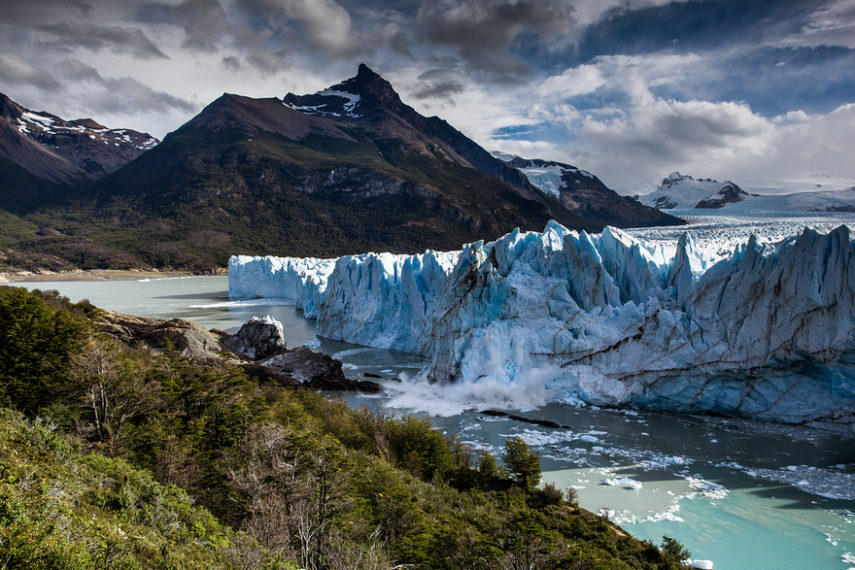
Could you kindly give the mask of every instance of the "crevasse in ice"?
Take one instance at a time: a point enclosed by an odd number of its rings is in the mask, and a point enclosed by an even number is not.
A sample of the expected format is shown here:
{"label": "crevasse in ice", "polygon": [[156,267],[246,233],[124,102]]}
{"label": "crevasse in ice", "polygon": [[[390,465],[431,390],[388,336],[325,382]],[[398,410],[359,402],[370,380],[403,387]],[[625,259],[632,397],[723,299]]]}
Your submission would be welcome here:
{"label": "crevasse in ice", "polygon": [[291,298],[318,322],[319,335],[364,345],[420,353],[430,358],[429,379],[440,382],[498,381],[523,387],[531,374],[548,378],[547,391],[557,401],[687,412],[715,412],[790,423],[835,424],[851,432],[855,415],[855,261],[855,246],[845,225],[825,234],[810,229],[776,244],[760,243],[755,237],[736,249],[729,258],[713,264],[685,233],[672,258],[619,230],[608,228],[601,234],[577,233],[551,221],[543,232],[512,232],[494,242],[469,244],[459,252],[412,255],[367,254],[331,260],[233,257],[228,271],[232,297],[274,296]]}

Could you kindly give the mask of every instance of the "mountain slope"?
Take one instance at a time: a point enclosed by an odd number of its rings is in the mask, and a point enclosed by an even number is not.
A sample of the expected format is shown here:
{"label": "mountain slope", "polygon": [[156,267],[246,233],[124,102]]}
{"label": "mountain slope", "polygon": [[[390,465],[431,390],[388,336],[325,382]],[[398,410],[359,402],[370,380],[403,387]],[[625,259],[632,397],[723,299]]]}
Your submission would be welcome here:
{"label": "mountain slope", "polygon": [[541,228],[550,218],[577,229],[598,230],[603,226],[569,211],[557,200],[536,190],[520,172],[495,158],[440,118],[425,118],[403,103],[387,81],[363,65],[355,77],[316,94],[262,99],[225,94],[151,150],[99,182],[71,205],[38,213],[33,219],[41,225],[56,226],[61,235],[41,240],[38,247],[79,263],[101,265],[119,263],[202,268],[225,264],[231,253],[329,256],[368,250],[414,251],[457,248],[463,243],[496,237],[516,227]]}
{"label": "mountain slope", "polygon": [[0,201],[0,207],[16,213],[23,213],[35,207],[57,199],[74,187],[103,177],[130,162],[159,141],[149,135],[126,129],[109,129],[90,119],[67,121],[48,113],[30,111],[0,93],[0,176],[5,182]]}
{"label": "mountain slope", "polygon": [[530,182],[544,193],[559,200],[563,206],[572,212],[600,224],[621,227],[676,225],[684,223],[682,220],[661,212],[654,207],[641,204],[629,197],[621,196],[609,188],[593,174],[570,165],[558,162],[538,159],[526,159],[516,156],[506,158],[508,163],[526,175]]}

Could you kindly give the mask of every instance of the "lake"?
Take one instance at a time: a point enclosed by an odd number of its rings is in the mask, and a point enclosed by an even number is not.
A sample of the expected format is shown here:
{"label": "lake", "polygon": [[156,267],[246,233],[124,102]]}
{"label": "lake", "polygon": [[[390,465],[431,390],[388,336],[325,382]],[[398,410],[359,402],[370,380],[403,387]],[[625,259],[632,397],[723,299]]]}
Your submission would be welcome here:
{"label": "lake", "polygon": [[[457,435],[473,447],[500,455],[504,440],[517,434],[540,452],[545,479],[563,488],[575,487],[582,507],[604,513],[634,535],[659,543],[663,534],[676,538],[691,550],[694,557],[714,560],[716,570],[855,569],[855,442],[819,430],[705,416],[700,417],[580,408],[553,403],[529,410],[524,389],[485,384],[478,387],[430,384],[419,380],[416,373],[427,363],[422,357],[315,338],[315,325],[292,306],[273,299],[229,301],[227,277],[183,277],[129,281],[12,283],[29,288],[56,289],[74,301],[86,298],[98,306],[135,315],[193,320],[209,328],[219,328],[232,332],[252,316],[269,314],[283,322],[288,346],[310,345],[341,359],[348,375],[379,374],[388,393],[382,396],[347,395],[352,406],[382,406],[394,411],[429,416],[438,430]],[[511,409],[520,416],[554,421],[564,427],[546,428],[502,417],[485,416],[476,410],[497,407]]]}

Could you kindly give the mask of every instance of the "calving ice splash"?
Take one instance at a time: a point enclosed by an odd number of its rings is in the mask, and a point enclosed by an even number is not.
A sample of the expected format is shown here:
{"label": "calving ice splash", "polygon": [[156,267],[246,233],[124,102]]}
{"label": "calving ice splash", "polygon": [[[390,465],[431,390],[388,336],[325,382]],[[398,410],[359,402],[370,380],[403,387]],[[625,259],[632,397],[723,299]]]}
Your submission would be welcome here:
{"label": "calving ice splash", "polygon": [[432,361],[423,375],[440,389],[448,383],[505,387],[509,393],[537,384],[544,400],[686,412],[714,412],[789,423],[832,425],[852,434],[855,417],[855,290],[855,246],[845,225],[826,233],[811,229],[776,243],[763,243],[754,236],[719,262],[696,245],[688,232],[679,239],[673,255],[611,227],[599,234],[577,233],[551,221],[543,232],[512,232],[493,242],[468,244],[459,252],[400,255],[370,253],[330,260],[235,256],[229,262],[229,285],[232,298],[279,297],[291,299],[318,323],[318,334],[328,338],[424,355]]}

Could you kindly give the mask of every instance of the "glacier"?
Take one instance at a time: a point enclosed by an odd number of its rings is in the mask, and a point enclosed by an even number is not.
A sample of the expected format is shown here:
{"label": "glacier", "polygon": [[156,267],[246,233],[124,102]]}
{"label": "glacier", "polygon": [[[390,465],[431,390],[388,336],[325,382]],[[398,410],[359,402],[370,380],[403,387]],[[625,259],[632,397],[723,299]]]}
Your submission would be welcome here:
{"label": "glacier", "polygon": [[536,378],[550,401],[690,413],[713,413],[795,424],[820,425],[855,435],[855,248],[848,228],[844,225],[826,233],[807,228],[798,235],[770,244],[753,236],[724,259],[707,255],[686,232],[671,251],[650,245],[620,230],[608,228],[600,234],[577,233],[551,221],[542,233],[514,231],[493,242],[468,244],[458,252],[427,252],[418,255],[364,254],[329,260],[237,256],[229,261],[229,284],[231,297],[287,297],[317,320],[318,334],[327,338],[421,354],[431,359],[423,375],[434,383],[501,384],[520,391],[529,390]]}

